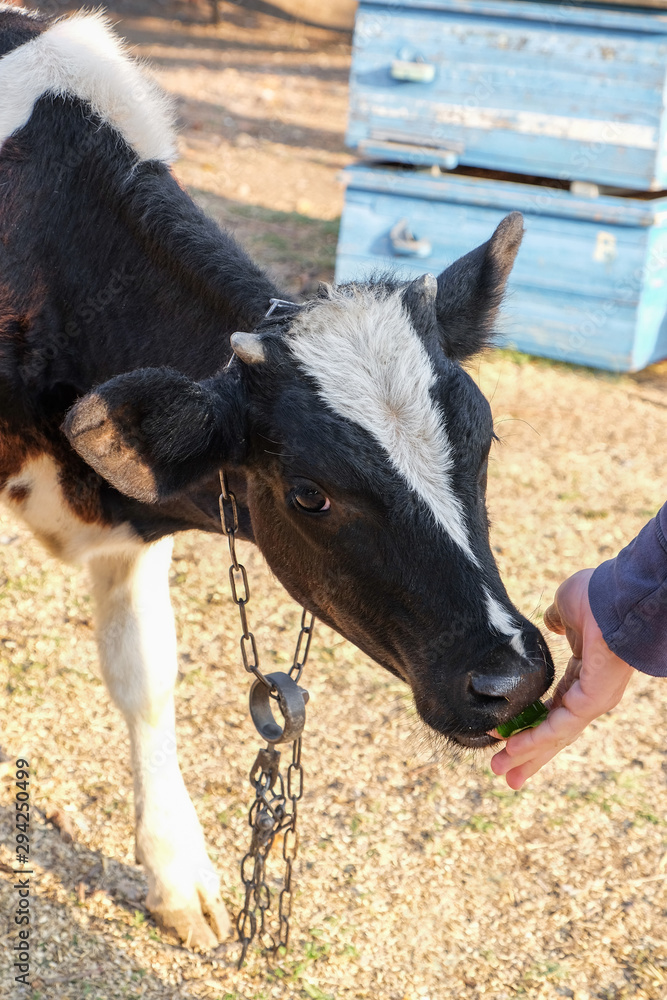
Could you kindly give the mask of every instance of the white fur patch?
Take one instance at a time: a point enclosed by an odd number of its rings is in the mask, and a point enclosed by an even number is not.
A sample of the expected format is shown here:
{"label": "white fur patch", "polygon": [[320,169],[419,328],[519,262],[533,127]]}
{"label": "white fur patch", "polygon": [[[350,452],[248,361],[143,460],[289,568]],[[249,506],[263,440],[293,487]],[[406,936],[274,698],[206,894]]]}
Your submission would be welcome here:
{"label": "white fur patch", "polygon": [[437,522],[476,565],[478,561],[471,549],[462,508],[451,487],[452,455],[443,416],[429,394],[436,377],[427,352],[414,328],[399,291],[383,297],[371,292],[355,289],[344,292],[332,291],[330,299],[296,317],[290,331],[290,348],[302,367],[318,383],[321,398],[333,411],[362,427],[376,439],[386,452],[393,466],[425,503]]}
{"label": "white fur patch", "polygon": [[[144,545],[127,523],[112,527],[101,524],[83,522],[74,513],[64,499],[55,462],[49,456],[43,455],[25,462],[20,472],[8,479],[0,495],[14,515],[19,516],[50,551],[66,562],[76,564],[84,563],[93,556],[120,553]],[[27,497],[19,502],[11,502],[12,490],[27,490]]]}
{"label": "white fur patch", "polygon": [[143,159],[172,160],[175,150],[174,117],[169,100],[142,72],[136,63],[127,54],[101,14],[84,13],[59,20],[39,36],[15,49],[0,60],[0,144],[29,121],[34,105],[39,98],[48,93],[57,96],[75,96],[89,103],[94,113],[115,128]]}
{"label": "white fur patch", "polygon": [[173,539],[166,537],[149,546],[140,542],[125,556],[104,555],[89,561],[96,606],[97,635],[103,676],[113,699],[125,716],[130,736],[134,781],[137,855],[146,869],[149,889],[147,904],[158,916],[180,913],[179,932],[185,937],[185,927],[193,932],[198,944],[212,946],[217,943],[202,916],[201,907],[212,908],[223,927],[227,919],[218,896],[219,880],[207,855],[202,830],[184,784],[177,757],[173,694],[177,673],[176,637],[169,593],[169,568]]}
{"label": "white fur patch", "polygon": [[506,635],[511,637],[510,644],[518,654],[525,657],[525,649],[522,638],[520,629],[513,619],[511,615],[485,587],[485,598],[488,616],[491,627],[501,634]]}

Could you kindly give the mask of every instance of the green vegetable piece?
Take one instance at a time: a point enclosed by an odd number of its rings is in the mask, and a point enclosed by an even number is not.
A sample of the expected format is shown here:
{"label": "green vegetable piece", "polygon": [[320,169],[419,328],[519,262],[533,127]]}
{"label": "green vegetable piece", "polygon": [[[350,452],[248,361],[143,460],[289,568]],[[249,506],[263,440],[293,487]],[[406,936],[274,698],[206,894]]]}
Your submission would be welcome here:
{"label": "green vegetable piece", "polygon": [[540,700],[537,700],[512,719],[496,727],[498,733],[503,739],[507,739],[511,736],[526,729],[533,728],[537,726],[547,718],[548,710]]}

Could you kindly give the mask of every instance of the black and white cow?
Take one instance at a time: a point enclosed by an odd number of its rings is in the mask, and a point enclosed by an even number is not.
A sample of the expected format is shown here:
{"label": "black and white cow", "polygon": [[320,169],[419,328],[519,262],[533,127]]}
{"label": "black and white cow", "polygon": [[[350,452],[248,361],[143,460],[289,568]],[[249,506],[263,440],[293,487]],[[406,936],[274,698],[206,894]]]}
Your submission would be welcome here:
{"label": "black and white cow", "polygon": [[317,300],[265,315],[277,289],[232,240],[201,213],[168,171],[174,145],[170,106],[127,57],[99,15],[79,14],[56,22],[0,5],[0,496],[52,552],[69,562],[88,564],[96,603],[98,645],[104,679],[129,728],[134,771],[137,853],[148,873],[148,909],[193,945],[209,949],[229,928],[200,827],[182,779],[174,748],[175,638],[167,584],[172,534],[185,528],[219,531],[217,470],[224,467],[241,502],[241,532],[256,542],[291,595],[411,687],[420,716],[432,729],[466,748],[491,745],[490,731],[544,692],[552,681],[552,662],[540,632],[511,605],[489,547],[485,499],[487,459],[494,435],[489,405],[461,363],[485,345],[521,238],[523,221],[517,213],[504,219],[489,240],[436,277],[327,287]]}

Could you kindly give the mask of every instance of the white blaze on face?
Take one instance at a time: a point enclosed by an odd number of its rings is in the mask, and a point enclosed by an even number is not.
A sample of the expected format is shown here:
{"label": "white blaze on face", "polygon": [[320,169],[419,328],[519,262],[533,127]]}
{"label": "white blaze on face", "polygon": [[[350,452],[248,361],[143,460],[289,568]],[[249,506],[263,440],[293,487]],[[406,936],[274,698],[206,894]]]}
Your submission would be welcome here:
{"label": "white blaze on face", "polygon": [[[356,289],[343,292],[332,291],[330,299],[296,317],[290,330],[289,347],[299,363],[318,385],[320,398],[332,411],[364,428],[382,446],[394,468],[425,503],[436,521],[476,567],[480,565],[471,547],[461,503],[453,492],[451,477],[453,464],[452,451],[443,415],[429,392],[437,379],[431,361],[398,291],[385,295]],[[525,655],[520,631],[510,614],[484,586],[484,601],[491,629],[511,637],[510,644],[521,655]]]}
{"label": "white blaze on face", "polygon": [[383,448],[394,468],[425,503],[436,521],[476,566],[477,560],[471,548],[462,508],[452,489],[451,478],[453,459],[443,415],[432,400],[430,390],[437,380],[431,362],[398,292],[382,295],[356,289],[345,293],[333,291],[331,298],[297,316],[291,328],[289,346],[302,367],[318,384],[320,397],[328,407],[341,416],[356,423],[373,436]]}
{"label": "white blaze on face", "polygon": [[515,651],[521,656],[526,656],[520,628],[516,624],[510,614],[486,588],[484,588],[486,606],[490,624],[493,629],[503,635],[511,636],[510,644]]}

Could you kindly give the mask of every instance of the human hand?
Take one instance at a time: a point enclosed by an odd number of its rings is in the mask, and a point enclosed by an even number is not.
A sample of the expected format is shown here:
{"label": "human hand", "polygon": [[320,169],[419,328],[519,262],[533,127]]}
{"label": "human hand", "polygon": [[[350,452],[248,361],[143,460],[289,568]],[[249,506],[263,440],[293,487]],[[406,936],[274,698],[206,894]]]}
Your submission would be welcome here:
{"label": "human hand", "polygon": [[568,666],[551,699],[545,702],[550,711],[547,719],[534,729],[523,731],[509,738],[504,748],[491,759],[491,767],[496,775],[505,775],[508,785],[516,790],[566,746],[574,742],[589,723],[617,705],[621,699],[634,669],[609,650],[591,611],[588,596],[588,585],[593,569],[578,571],[561,584],[544,616],[545,625],[553,632],[566,635],[572,651]]}

